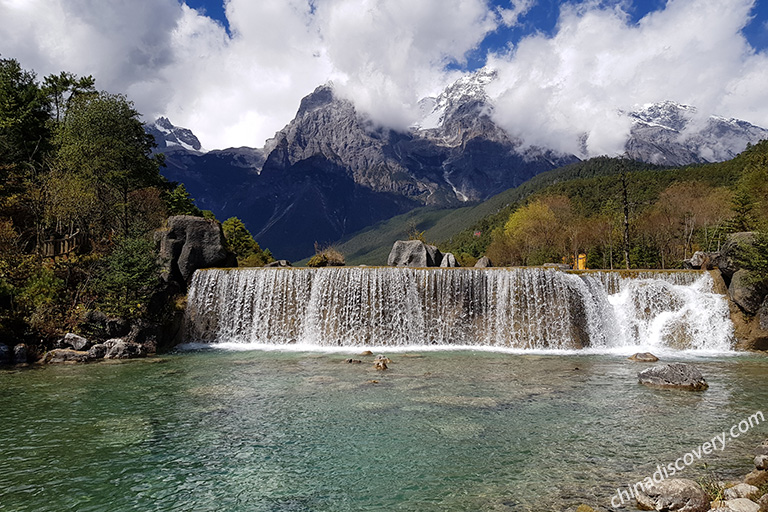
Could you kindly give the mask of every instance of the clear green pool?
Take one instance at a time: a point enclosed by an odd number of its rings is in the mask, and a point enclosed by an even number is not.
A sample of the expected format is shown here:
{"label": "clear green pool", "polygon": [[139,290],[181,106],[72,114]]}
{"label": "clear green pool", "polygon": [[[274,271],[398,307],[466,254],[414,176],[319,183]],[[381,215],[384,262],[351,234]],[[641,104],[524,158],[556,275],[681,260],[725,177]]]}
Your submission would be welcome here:
{"label": "clear green pool", "polygon": [[[581,502],[606,511],[617,488],[651,475],[658,463],[668,463],[758,410],[768,411],[768,357],[752,356],[677,357],[699,365],[711,385],[705,393],[652,390],[636,383],[636,373],[645,366],[616,355],[518,355],[488,352],[427,352],[393,353],[389,371],[377,372],[368,364],[347,364],[342,361],[355,353],[303,353],[208,350],[126,362],[0,371],[0,511],[391,511],[573,511]],[[738,477],[750,470],[752,447],[768,435],[768,422],[729,442],[725,450],[689,467],[682,476],[697,479],[704,474],[703,461],[722,478]]]}

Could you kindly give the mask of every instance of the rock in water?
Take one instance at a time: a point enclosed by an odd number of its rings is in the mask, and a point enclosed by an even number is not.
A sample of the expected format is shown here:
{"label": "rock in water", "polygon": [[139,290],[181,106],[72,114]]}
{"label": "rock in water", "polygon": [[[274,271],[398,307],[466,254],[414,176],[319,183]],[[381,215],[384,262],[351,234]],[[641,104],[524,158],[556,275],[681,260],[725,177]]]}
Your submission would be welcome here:
{"label": "rock in water", "polygon": [[754,462],[756,469],[761,470],[768,470],[768,455],[759,455],[755,457]]}
{"label": "rock in water", "polygon": [[646,385],[670,388],[676,388],[692,390],[703,390],[709,387],[699,370],[693,366],[682,363],[674,363],[666,365],[657,366],[641,371],[638,375],[639,382]]}
{"label": "rock in water", "polygon": [[177,282],[186,289],[195,271],[202,268],[221,267],[233,267],[238,265],[235,254],[228,250],[221,225],[218,221],[190,216],[173,216],[168,219],[166,228],[156,231],[155,240],[158,246],[160,259],[165,266],[164,273],[165,279]]}
{"label": "rock in water", "polygon": [[493,267],[493,265],[491,261],[487,256],[483,256],[478,260],[474,266],[476,268],[489,268]]}
{"label": "rock in water", "polygon": [[444,254],[441,262],[439,267],[448,268],[454,268],[459,267],[458,263],[455,257],[451,252]]}
{"label": "rock in water", "polygon": [[404,241],[400,240],[395,242],[387,260],[388,266],[409,267],[415,267],[419,268],[440,266],[443,257],[439,250],[434,246],[426,244],[419,240],[412,240]]}
{"label": "rock in water", "polygon": [[637,353],[629,357],[628,360],[639,362],[656,362],[660,359],[651,353],[647,352],[645,353]]}
{"label": "rock in water", "polygon": [[638,490],[636,497],[639,510],[645,510],[687,512],[706,512],[710,510],[710,503],[707,495],[696,482],[688,479],[669,479],[645,488],[644,491]]}

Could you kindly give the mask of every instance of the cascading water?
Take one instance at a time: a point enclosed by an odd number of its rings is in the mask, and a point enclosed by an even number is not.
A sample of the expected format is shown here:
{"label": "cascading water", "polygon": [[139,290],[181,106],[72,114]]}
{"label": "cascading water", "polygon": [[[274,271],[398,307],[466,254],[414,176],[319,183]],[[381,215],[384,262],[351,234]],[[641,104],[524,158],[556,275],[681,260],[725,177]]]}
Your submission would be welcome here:
{"label": "cascading water", "polygon": [[733,331],[725,298],[713,291],[713,280],[707,272],[646,272],[642,273],[594,272],[576,274],[541,268],[483,269],[337,268],[315,269],[217,269],[197,271],[190,286],[185,322],[186,340],[207,343],[226,342],[283,345],[353,346],[478,345],[524,349],[572,349],[589,347],[607,349],[640,345],[645,346],[723,351],[731,348]]}

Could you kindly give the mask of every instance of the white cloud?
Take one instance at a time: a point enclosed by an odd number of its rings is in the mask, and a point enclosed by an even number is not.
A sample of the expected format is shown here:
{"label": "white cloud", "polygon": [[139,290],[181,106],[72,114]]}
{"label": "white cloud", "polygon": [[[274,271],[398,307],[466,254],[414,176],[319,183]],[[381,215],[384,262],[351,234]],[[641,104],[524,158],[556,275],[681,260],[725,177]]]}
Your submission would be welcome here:
{"label": "white cloud", "polygon": [[616,114],[617,109],[630,110],[639,105],[668,99],[697,106],[702,114],[718,113],[741,116],[754,122],[768,124],[768,109],[760,99],[768,75],[765,55],[755,55],[740,32],[749,20],[753,0],[734,0],[725,8],[720,0],[670,0],[664,10],[653,12],[633,26],[621,6],[601,7],[598,2],[563,7],[555,36],[534,35],[522,40],[510,54],[490,56],[490,64],[500,70],[500,79],[492,91],[498,102],[496,120],[508,130],[525,138],[528,143],[543,145],[574,153],[579,151],[579,135],[588,133],[587,147],[589,154],[619,153],[631,127],[627,119]]}
{"label": "white cloud", "polygon": [[[259,146],[292,118],[302,97],[329,80],[379,122],[398,128],[410,123],[418,98],[438,91],[460,73],[444,71],[448,62],[460,62],[500,25],[513,26],[534,7],[535,0],[512,0],[492,3],[482,0],[225,0],[231,35],[218,23],[175,0],[0,0],[0,53],[43,75],[64,70],[96,77],[98,86],[113,92],[127,92],[147,118],[163,113],[178,125],[190,127],[208,148],[238,145]],[[565,151],[576,151],[579,134],[587,133],[590,153],[616,152],[630,127],[615,110],[667,99],[698,105],[702,112],[737,116],[768,127],[768,108],[763,92],[768,74],[768,55],[755,53],[739,32],[748,21],[754,0],[733,0],[725,7],[720,0],[670,0],[665,8],[632,25],[624,11],[632,7],[628,0],[590,0],[576,5],[564,4],[554,37],[536,34],[521,40],[509,54],[489,56],[489,64],[499,68],[500,79],[491,93],[498,99],[497,117],[500,124],[534,144],[552,145]]]}
{"label": "white cloud", "polygon": [[485,0],[264,0],[227,0],[225,6],[231,37],[221,25],[176,0],[135,0],[129,3],[116,0],[0,0],[0,51],[6,57],[13,57],[42,75],[65,70],[97,77],[97,86],[115,92],[127,92],[147,118],[164,113],[175,123],[193,129],[205,146],[260,145],[293,118],[301,98],[329,79],[379,122],[403,128],[411,119],[411,108],[422,94],[433,92],[446,82],[445,64],[460,60],[497,26],[497,16]]}
{"label": "white cloud", "polygon": [[517,25],[520,18],[526,14],[535,4],[535,0],[510,0],[510,8],[498,7],[497,11],[504,25],[510,27]]}

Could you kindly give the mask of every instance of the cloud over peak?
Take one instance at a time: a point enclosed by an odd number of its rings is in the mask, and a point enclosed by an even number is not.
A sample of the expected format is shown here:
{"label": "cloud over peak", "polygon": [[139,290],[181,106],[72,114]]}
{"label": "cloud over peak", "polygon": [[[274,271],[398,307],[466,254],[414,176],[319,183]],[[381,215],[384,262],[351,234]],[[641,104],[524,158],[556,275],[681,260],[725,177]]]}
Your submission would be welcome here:
{"label": "cloud over peak", "polygon": [[[338,91],[379,122],[392,127],[405,127],[413,122],[419,98],[436,93],[463,73],[456,71],[487,37],[502,27],[516,27],[536,7],[536,0],[259,0],[226,0],[225,7],[229,31],[220,23],[176,0],[135,0],[129,4],[116,0],[0,0],[0,53],[43,75],[64,70],[96,76],[98,86],[114,92],[126,92],[148,118],[161,114],[197,133],[206,147],[260,145],[293,117],[303,96],[332,79]],[[768,74],[768,56],[751,48],[740,31],[749,23],[755,0],[734,0],[725,6],[718,0],[669,0],[664,8],[631,22],[629,1],[592,1],[564,4],[552,36],[532,30],[505,53],[489,54],[486,63],[499,71],[499,77],[489,92],[496,102],[497,122],[529,142],[572,152],[582,134],[588,134],[587,145],[591,153],[611,153],[629,130],[626,118],[617,113],[640,104],[668,99],[696,105],[703,114],[720,113],[768,126],[768,109],[763,92]]]}

